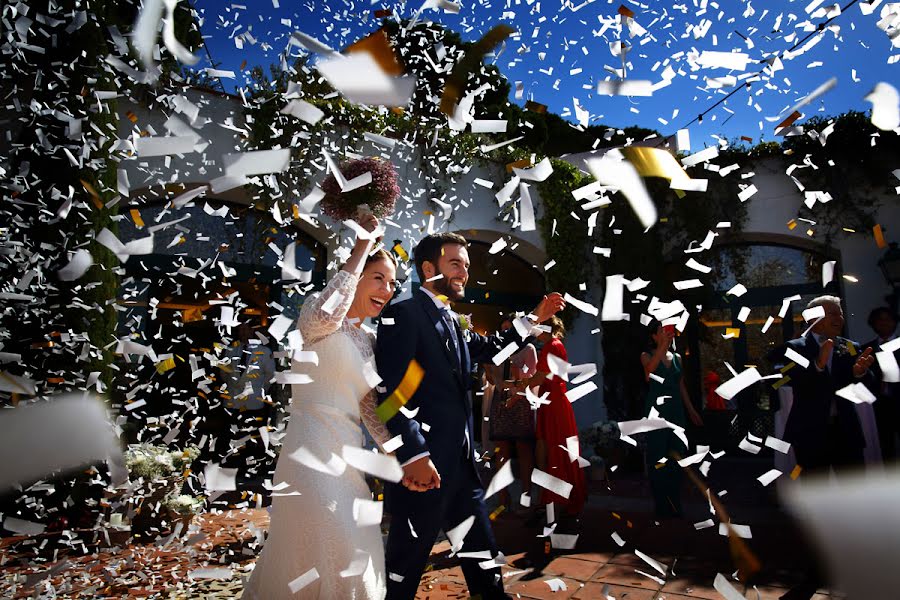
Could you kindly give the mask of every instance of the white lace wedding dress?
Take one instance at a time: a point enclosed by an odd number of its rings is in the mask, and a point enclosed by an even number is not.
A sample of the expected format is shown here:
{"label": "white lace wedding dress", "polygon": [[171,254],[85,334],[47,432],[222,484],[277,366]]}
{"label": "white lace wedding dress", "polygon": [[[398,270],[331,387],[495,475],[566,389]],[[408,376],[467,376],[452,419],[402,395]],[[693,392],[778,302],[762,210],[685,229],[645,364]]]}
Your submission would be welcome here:
{"label": "white lace wedding dress", "polygon": [[373,500],[362,473],[354,468],[335,469],[332,454],[340,458],[344,445],[362,446],[361,416],[374,440],[382,445],[390,436],[375,414],[375,393],[365,380],[365,364],[373,359],[374,333],[356,327],[345,318],[355,293],[357,276],[340,270],[320,294],[306,300],[297,322],[304,339],[304,349],[317,352],[318,364],[294,363],[293,372],[310,374],[313,383],[292,386],[291,415],[273,480],[273,498],[268,538],[242,595],[245,600],[311,599],[328,600],[383,600],[387,587],[380,525],[358,526],[354,513],[354,500]]}

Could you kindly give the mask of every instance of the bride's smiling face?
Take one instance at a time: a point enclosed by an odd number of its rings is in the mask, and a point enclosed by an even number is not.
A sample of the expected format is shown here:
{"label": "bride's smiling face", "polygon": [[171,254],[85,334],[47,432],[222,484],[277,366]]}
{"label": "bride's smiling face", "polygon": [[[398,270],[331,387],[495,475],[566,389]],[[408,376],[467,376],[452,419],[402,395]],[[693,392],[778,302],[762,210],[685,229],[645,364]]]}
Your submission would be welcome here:
{"label": "bride's smiling face", "polygon": [[393,295],[396,284],[396,270],[394,264],[387,260],[377,260],[368,264],[364,269],[360,277],[353,303],[354,313],[369,318],[377,317],[390,301]]}

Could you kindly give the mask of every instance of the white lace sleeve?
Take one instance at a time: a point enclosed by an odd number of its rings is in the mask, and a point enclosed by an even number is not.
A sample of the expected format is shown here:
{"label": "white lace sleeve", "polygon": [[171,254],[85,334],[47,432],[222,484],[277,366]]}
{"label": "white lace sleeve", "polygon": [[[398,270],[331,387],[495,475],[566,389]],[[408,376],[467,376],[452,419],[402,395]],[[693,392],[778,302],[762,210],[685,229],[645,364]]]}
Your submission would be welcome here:
{"label": "white lace sleeve", "polygon": [[361,398],[359,407],[361,418],[366,428],[373,439],[382,450],[384,445],[391,437],[385,425],[376,414],[376,390],[371,390]]}
{"label": "white lace sleeve", "polygon": [[302,306],[299,316],[297,326],[301,333],[306,344],[313,343],[333,333],[341,326],[353,300],[358,280],[357,276],[341,269],[333,277],[322,292],[307,299]]}

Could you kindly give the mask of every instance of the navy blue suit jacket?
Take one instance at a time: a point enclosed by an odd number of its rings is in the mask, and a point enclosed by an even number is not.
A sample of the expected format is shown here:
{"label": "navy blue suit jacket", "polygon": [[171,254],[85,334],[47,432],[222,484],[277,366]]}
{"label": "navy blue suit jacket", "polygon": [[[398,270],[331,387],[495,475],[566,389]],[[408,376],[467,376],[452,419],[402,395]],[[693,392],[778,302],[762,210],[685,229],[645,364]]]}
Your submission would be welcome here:
{"label": "navy blue suit jacket", "polygon": [[[382,321],[378,328],[375,356],[378,372],[383,381],[379,389],[378,404],[383,403],[396,389],[414,358],[423,369],[425,377],[404,408],[417,413],[410,419],[400,411],[385,424],[393,436],[401,435],[403,444],[395,453],[401,464],[422,453],[428,452],[442,479],[456,471],[465,452],[467,435],[469,457],[474,468],[474,420],[470,393],[471,371],[474,364],[491,361],[495,354],[513,342],[525,345],[514,328],[491,336],[484,336],[470,331],[464,336],[458,324],[457,315],[451,311],[449,319],[455,328],[462,347],[461,358],[456,351],[440,310],[435,305],[433,299],[418,289],[411,298],[392,304],[384,310]],[[393,324],[385,324],[384,319],[393,319]]]}
{"label": "navy blue suit jacket", "polygon": [[[789,341],[786,345],[811,361],[806,369],[797,364],[785,374],[790,376],[794,399],[785,429],[784,439],[797,447],[798,452],[819,450],[823,444],[837,442],[828,438],[827,433],[829,425],[832,399],[836,402],[839,427],[845,447],[863,448],[865,444],[861,426],[853,403],[835,395],[835,392],[853,383],[859,382],[868,383],[870,374],[858,379],[853,376],[852,368],[860,351],[859,345],[844,338],[835,338],[831,368],[818,372],[815,363],[819,354],[819,346],[812,334]],[[856,349],[857,356],[852,356],[848,348],[848,342]]]}

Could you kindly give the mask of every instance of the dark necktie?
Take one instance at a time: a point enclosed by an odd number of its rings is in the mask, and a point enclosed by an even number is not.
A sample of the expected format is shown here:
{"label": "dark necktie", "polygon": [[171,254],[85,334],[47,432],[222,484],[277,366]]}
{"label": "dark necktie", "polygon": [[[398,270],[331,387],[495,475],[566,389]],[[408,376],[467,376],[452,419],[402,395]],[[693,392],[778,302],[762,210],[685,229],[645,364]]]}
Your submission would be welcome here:
{"label": "dark necktie", "polygon": [[[441,310],[442,317],[445,327],[449,330],[449,335],[455,349],[459,367],[462,369],[462,357],[459,337],[454,322],[454,318],[451,314],[449,308],[445,308]],[[466,426],[463,448],[465,457],[469,457],[471,453],[471,445],[469,435],[468,426]]]}
{"label": "dark necktie", "polygon": [[442,317],[446,328],[448,329],[450,338],[452,341],[460,367],[462,364],[462,357],[460,345],[460,341],[457,334],[456,328],[454,325],[452,316],[449,309],[442,309]]}

